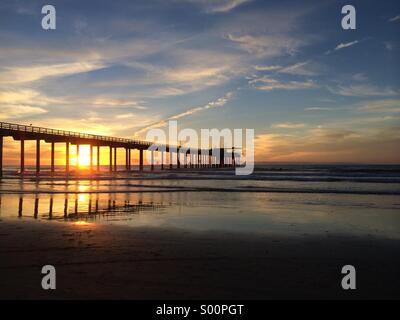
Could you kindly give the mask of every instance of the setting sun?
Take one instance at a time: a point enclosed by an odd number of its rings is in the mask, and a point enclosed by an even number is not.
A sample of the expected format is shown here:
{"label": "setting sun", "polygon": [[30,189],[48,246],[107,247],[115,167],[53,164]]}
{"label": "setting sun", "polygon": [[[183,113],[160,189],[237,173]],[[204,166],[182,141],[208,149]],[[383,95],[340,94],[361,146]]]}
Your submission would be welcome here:
{"label": "setting sun", "polygon": [[78,165],[82,167],[89,166],[90,166],[90,146],[86,145],[83,145],[79,147],[79,158],[76,154],[74,160],[77,166]]}

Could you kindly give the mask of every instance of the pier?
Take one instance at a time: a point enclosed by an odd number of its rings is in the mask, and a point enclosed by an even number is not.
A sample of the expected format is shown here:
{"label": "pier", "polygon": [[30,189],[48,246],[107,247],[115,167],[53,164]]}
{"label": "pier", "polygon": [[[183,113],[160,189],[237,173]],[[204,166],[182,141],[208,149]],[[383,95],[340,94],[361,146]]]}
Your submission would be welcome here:
{"label": "pier", "polygon": [[[153,142],[147,141],[106,136],[32,126],[0,122],[0,177],[3,175],[4,137],[11,137],[16,141],[20,141],[20,174],[25,174],[25,141],[36,141],[36,159],[35,172],[39,175],[41,171],[41,144],[46,143],[50,144],[51,151],[50,170],[51,174],[55,172],[55,148],[56,144],[63,144],[65,147],[65,168],[64,172],[67,174],[71,171],[70,164],[70,148],[75,146],[77,162],[75,170],[79,172],[79,158],[80,146],[85,145],[90,145],[90,172],[100,172],[100,158],[101,152],[108,152],[108,170],[111,174],[117,172],[117,150],[121,148],[125,150],[125,171],[128,172],[132,171],[132,152],[139,152],[139,171],[144,171],[144,152],[151,152],[150,167],[153,171],[155,167],[154,154],[155,150],[148,150],[153,144]],[[161,153],[161,170],[166,169],[166,152],[169,156],[169,169],[193,168],[205,168],[234,167],[238,161],[238,156],[233,149],[229,151],[223,148],[197,149],[190,149],[187,147],[156,144],[163,151],[156,151]],[[94,159],[94,149],[96,149],[96,159]]]}

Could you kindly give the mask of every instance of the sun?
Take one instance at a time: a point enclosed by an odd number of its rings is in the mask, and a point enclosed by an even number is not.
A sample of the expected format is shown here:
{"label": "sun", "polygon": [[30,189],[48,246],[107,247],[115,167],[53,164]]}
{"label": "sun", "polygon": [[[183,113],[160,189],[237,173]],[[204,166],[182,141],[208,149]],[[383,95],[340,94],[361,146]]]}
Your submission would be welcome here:
{"label": "sun", "polygon": [[79,157],[76,157],[75,160],[76,161],[78,160],[77,166],[79,164],[80,167],[85,167],[90,166],[90,146],[84,146],[84,145],[79,147]]}

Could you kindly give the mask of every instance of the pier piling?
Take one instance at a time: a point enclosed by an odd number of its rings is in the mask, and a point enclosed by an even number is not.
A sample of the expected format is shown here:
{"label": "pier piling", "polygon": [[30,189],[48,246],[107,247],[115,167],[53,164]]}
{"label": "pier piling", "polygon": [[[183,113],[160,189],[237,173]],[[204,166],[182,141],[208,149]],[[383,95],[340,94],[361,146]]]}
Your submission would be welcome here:
{"label": "pier piling", "polygon": [[109,150],[109,172],[110,172],[114,171],[111,169],[113,169],[112,162],[112,148],[110,145]]}
{"label": "pier piling", "polygon": [[97,145],[97,172],[100,172],[100,147],[101,146]]}
{"label": "pier piling", "polygon": [[51,173],[53,174],[55,171],[55,144],[53,141],[51,144]]}
{"label": "pier piling", "polygon": [[114,172],[117,172],[117,147],[114,147]]}
{"label": "pier piling", "polygon": [[91,143],[90,148],[90,172],[93,173],[93,146]]}
{"label": "pier piling", "polygon": [[142,171],[143,171],[143,149],[140,149],[139,152],[139,170]]}
{"label": "pier piling", "polygon": [[25,169],[25,161],[24,157],[25,143],[24,139],[21,139],[20,144],[20,173],[23,174]]}
{"label": "pier piling", "polygon": [[36,174],[39,174],[40,172],[40,139],[37,139],[36,142]]}
{"label": "pier piling", "polygon": [[66,172],[69,173],[70,167],[70,160],[69,151],[70,143],[68,142],[66,142]]}
{"label": "pier piling", "polygon": [[0,179],[3,175],[3,136],[0,135]]}

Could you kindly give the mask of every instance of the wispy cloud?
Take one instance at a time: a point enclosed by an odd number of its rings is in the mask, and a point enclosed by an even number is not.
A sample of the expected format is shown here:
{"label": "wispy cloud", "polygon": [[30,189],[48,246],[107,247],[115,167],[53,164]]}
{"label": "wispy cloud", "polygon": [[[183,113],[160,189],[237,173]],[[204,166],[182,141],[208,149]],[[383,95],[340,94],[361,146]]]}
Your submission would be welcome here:
{"label": "wispy cloud", "polygon": [[255,68],[254,69],[258,71],[273,71],[277,70],[282,69],[282,66],[278,65],[273,65],[267,66],[257,65],[253,67]]}
{"label": "wispy cloud", "polygon": [[317,73],[314,69],[316,68],[312,66],[311,65],[309,61],[304,61],[306,62],[301,62],[294,64],[286,66],[274,65],[257,65],[253,67],[257,71],[264,71],[268,72],[271,71],[275,71],[279,73],[289,74],[293,75],[310,76],[316,75]]}
{"label": "wispy cloud", "polygon": [[384,99],[382,100],[378,100],[365,102],[361,104],[358,108],[359,111],[371,112],[375,112],[379,113],[383,112],[388,113],[399,113],[400,111],[400,99]]}
{"label": "wispy cloud", "polygon": [[243,35],[239,36],[231,34],[228,34],[228,39],[238,44],[241,49],[253,55],[260,57],[274,57],[284,55],[293,55],[298,52],[299,47],[303,45],[305,41],[286,35]]}
{"label": "wispy cloud", "polygon": [[363,73],[357,73],[353,75],[352,78],[353,80],[361,82],[369,80],[368,79],[368,77]]}
{"label": "wispy cloud", "polygon": [[280,123],[274,124],[271,126],[272,128],[285,129],[297,129],[304,128],[306,125],[303,123],[283,122],[285,123]]}
{"label": "wispy cloud", "polygon": [[303,110],[305,111],[328,111],[333,110],[333,108],[329,107],[308,107]]}
{"label": "wispy cloud", "polygon": [[388,20],[390,22],[394,22],[400,20],[400,15],[397,15],[393,17]]}
{"label": "wispy cloud", "polygon": [[394,44],[392,42],[386,41],[384,42],[383,43],[385,47],[387,49],[385,50],[392,51],[394,47]]}
{"label": "wispy cloud", "polygon": [[145,127],[135,132],[135,137],[151,129],[163,127],[167,125],[168,121],[177,120],[201,112],[216,108],[223,107],[233,96],[235,92],[231,91],[226,94],[222,97],[210,102],[203,106],[197,107],[192,108],[180,113],[176,114]]}
{"label": "wispy cloud", "polygon": [[300,81],[289,81],[285,82],[277,80],[267,76],[262,76],[264,77],[254,79],[249,82],[250,85],[259,90],[269,91],[274,90],[296,90],[309,89],[317,87],[316,83],[312,80]]}
{"label": "wispy cloud", "polygon": [[188,92],[198,91],[210,87],[216,86],[227,82],[241,73],[241,67],[239,66],[235,69],[231,63],[227,61],[225,63],[218,66],[211,63],[202,65],[202,64],[195,66],[184,66],[172,68],[165,68],[154,74],[161,83],[167,84],[171,86],[174,86]]}
{"label": "wispy cloud", "polygon": [[357,40],[354,41],[346,43],[341,43],[337,45],[334,49],[335,51],[350,47],[354,45],[359,43],[359,41]]}
{"label": "wispy cloud", "polygon": [[[351,47],[361,42],[357,40],[354,41],[345,43],[341,43],[336,46],[333,50],[334,51],[336,51]],[[325,55],[330,55],[332,52],[332,50],[329,50],[325,52]]]}
{"label": "wispy cloud", "polygon": [[188,1],[202,6],[207,13],[225,13],[230,11],[241,5],[249,2],[253,0],[186,0]]}
{"label": "wispy cloud", "polygon": [[316,72],[311,70],[310,67],[309,69],[310,64],[307,60],[307,62],[296,63],[296,64],[283,68],[278,71],[279,73],[283,73],[295,75],[311,76],[316,75]]}
{"label": "wispy cloud", "polygon": [[91,99],[87,100],[83,100],[83,103],[95,106],[116,107],[131,107],[137,109],[143,110],[147,108],[140,103],[142,102],[133,101],[129,99],[118,98],[102,97],[94,97]]}
{"label": "wispy cloud", "polygon": [[243,62],[240,56],[219,50],[213,50],[205,48],[196,50],[177,48],[167,55],[171,61],[169,64],[162,64],[157,61],[144,63],[145,62],[132,61],[126,62],[118,68],[126,68],[126,72],[119,76],[109,80],[107,79],[95,80],[89,85],[99,88],[134,88],[135,94],[138,97],[146,98],[178,96],[187,94],[224,84],[238,77],[243,77],[251,66]]}
{"label": "wispy cloud", "polygon": [[46,106],[52,103],[63,103],[62,99],[51,98],[46,96],[40,92],[32,89],[24,89],[2,90],[0,88],[0,105],[23,105]]}
{"label": "wispy cloud", "polygon": [[38,65],[22,67],[12,67],[4,68],[4,71],[0,73],[0,82],[9,84],[12,83],[23,83],[35,81],[40,80],[47,77],[64,76],[81,73],[88,72],[100,69],[106,66],[100,63],[86,62],[75,62],[73,63],[60,64],[50,65]]}
{"label": "wispy cloud", "polygon": [[47,112],[48,111],[40,107],[34,107],[26,105],[14,105],[16,104],[10,105],[0,104],[0,119],[3,120],[7,120],[16,119],[24,117],[29,117],[42,114]]}
{"label": "wispy cloud", "polygon": [[356,85],[351,85],[345,86],[341,85],[335,88],[329,87],[328,88],[332,93],[337,94],[342,96],[353,97],[359,97],[382,96],[395,96],[400,94],[400,91],[388,87],[384,88],[378,87],[374,85],[364,84],[358,84]]}
{"label": "wispy cloud", "polygon": [[126,113],[124,114],[120,114],[115,116],[116,119],[125,119],[134,118],[136,115],[133,113]]}

